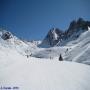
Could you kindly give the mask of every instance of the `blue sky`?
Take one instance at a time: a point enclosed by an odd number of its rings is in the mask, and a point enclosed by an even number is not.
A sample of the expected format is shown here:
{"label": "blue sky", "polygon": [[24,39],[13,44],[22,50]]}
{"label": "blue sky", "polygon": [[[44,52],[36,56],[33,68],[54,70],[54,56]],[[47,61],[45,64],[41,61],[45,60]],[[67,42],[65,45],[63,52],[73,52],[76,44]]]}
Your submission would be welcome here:
{"label": "blue sky", "polygon": [[73,19],[78,19],[80,17],[84,18],[86,20],[90,20],[90,0],[0,0],[0,24],[1,28],[2,26],[7,28],[17,36],[23,38],[30,40],[42,40],[45,36],[49,30],[49,29],[53,27],[57,27],[61,29],[62,30],[66,30],[68,27],[70,23]]}

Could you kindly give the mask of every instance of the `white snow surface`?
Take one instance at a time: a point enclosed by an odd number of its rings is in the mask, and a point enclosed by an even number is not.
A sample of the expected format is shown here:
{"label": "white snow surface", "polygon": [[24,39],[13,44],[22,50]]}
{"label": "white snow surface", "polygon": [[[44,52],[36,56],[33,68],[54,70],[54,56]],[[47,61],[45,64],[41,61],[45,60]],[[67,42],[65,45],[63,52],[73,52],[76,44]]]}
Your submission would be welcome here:
{"label": "white snow surface", "polygon": [[[64,61],[72,61],[86,64],[90,65],[90,31],[88,26],[88,30],[87,30],[84,32],[81,33],[82,29],[81,31],[80,29],[80,36],[76,39],[74,40],[71,38],[68,40],[64,42],[60,42],[64,44],[62,46],[58,46],[47,48],[41,48],[37,47],[37,43],[39,42],[34,41],[36,42],[32,41],[34,42],[24,42],[16,37],[14,35],[13,38],[6,40],[1,39],[1,36],[0,39],[0,46],[4,47],[2,48],[7,48],[8,50],[13,49],[11,50],[16,51],[20,54],[26,57],[27,55],[29,56],[31,55],[33,57],[45,59],[49,59],[56,60],[60,55],[61,54],[63,58]],[[0,35],[2,35],[1,33]]]}
{"label": "white snow surface", "polygon": [[52,30],[53,35],[53,39],[55,40],[59,40],[58,39],[59,36],[56,34],[55,29],[55,27],[53,31]]}
{"label": "white snow surface", "polygon": [[[19,88],[16,90],[90,90],[90,49],[90,30],[87,31],[81,34],[79,38],[75,40],[71,40],[66,44],[62,46],[47,48],[38,48],[34,43],[28,42],[27,43],[22,41],[16,37],[14,37],[8,40],[4,40],[0,38],[0,88],[3,87],[11,87],[15,86]],[[61,61],[61,63],[58,59],[61,53],[62,56],[64,61]],[[27,59],[27,55],[29,56]],[[78,62],[80,63],[75,63]],[[83,63],[85,64],[82,64]],[[89,65],[86,65],[87,64]]]}
{"label": "white snow surface", "polygon": [[68,52],[65,56],[65,59],[68,60],[74,61],[82,63],[90,64],[90,31],[89,30],[81,34],[79,38],[77,40],[69,42],[67,45],[68,46],[73,46],[72,50]]}
{"label": "white snow surface", "polygon": [[54,58],[56,58],[60,56],[60,54],[61,54],[64,60],[67,61],[72,61],[86,64],[90,65],[90,30],[86,31],[82,33],[81,34],[77,39],[73,40],[72,39],[71,37],[69,41],[64,41],[67,42],[64,46],[64,43],[63,46],[59,46],[48,48],[39,48],[35,51],[37,52],[33,52],[33,56],[35,57],[44,58],[52,58],[54,61]]}
{"label": "white snow surface", "polygon": [[16,90],[90,90],[90,66],[73,62],[61,61],[61,62],[57,59],[53,60],[47,59],[34,58],[34,57],[27,58],[24,56],[23,56],[16,51],[11,49],[12,50],[5,48],[4,49],[1,45],[0,50],[0,86],[5,87],[11,87],[15,86],[19,88]]}

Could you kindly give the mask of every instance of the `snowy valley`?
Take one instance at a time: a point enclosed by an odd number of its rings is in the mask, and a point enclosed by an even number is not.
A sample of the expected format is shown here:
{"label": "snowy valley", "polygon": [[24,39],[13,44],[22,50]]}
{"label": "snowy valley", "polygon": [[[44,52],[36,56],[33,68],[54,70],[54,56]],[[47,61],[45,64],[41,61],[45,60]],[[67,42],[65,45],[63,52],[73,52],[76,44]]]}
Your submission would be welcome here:
{"label": "snowy valley", "polygon": [[[76,21],[72,21],[68,29],[64,32],[60,30],[57,28],[52,28],[48,33],[44,39],[43,41],[28,41],[22,40],[15,36],[10,32],[6,30],[0,29],[0,90],[6,90],[5,88],[11,87],[11,88],[10,90],[14,90],[12,87],[15,86],[19,87],[16,89],[19,90],[90,90],[90,44],[90,22],[88,21],[86,21],[81,18]],[[59,59],[60,55],[61,55],[63,59],[61,62]]]}

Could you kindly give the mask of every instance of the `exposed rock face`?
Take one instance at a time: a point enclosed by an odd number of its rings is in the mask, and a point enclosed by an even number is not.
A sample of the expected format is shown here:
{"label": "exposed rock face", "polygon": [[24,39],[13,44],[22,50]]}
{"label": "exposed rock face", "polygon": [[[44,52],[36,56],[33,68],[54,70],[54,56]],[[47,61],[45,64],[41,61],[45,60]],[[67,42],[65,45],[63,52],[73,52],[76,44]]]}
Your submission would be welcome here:
{"label": "exposed rock face", "polygon": [[40,45],[41,46],[45,47],[43,46],[47,47],[50,46],[55,46],[58,42],[61,43],[61,42],[70,38],[74,39],[78,38],[80,34],[88,30],[88,25],[90,28],[90,21],[86,21],[81,18],[80,18],[76,21],[77,20],[73,20],[70,24],[69,28],[64,32],[57,28],[52,28],[48,33]]}
{"label": "exposed rock face", "polygon": [[7,31],[8,32],[3,32],[2,36],[0,37],[4,40],[6,40],[12,38],[12,34],[11,33]]}
{"label": "exposed rock face", "polygon": [[45,38],[42,42],[43,43],[41,43],[43,47],[45,44],[46,47],[51,46],[53,46],[57,44],[58,42],[58,41],[62,40],[63,36],[63,32],[57,28],[52,28],[48,33]]}
{"label": "exposed rock face", "polygon": [[80,17],[77,21],[73,20],[70,24],[69,28],[68,29],[65,33],[67,37],[68,38],[74,34],[74,33],[78,33],[81,29],[83,33],[84,31],[88,30],[88,26],[90,26],[90,22],[89,21],[85,21],[81,18]]}

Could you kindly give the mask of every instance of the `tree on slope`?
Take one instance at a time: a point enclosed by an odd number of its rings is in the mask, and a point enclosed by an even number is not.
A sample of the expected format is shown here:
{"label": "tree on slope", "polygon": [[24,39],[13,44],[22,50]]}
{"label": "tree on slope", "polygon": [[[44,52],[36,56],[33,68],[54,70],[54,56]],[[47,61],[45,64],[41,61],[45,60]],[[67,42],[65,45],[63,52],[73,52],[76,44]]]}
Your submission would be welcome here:
{"label": "tree on slope", "polygon": [[59,60],[59,61],[63,61],[62,55],[60,53]]}

